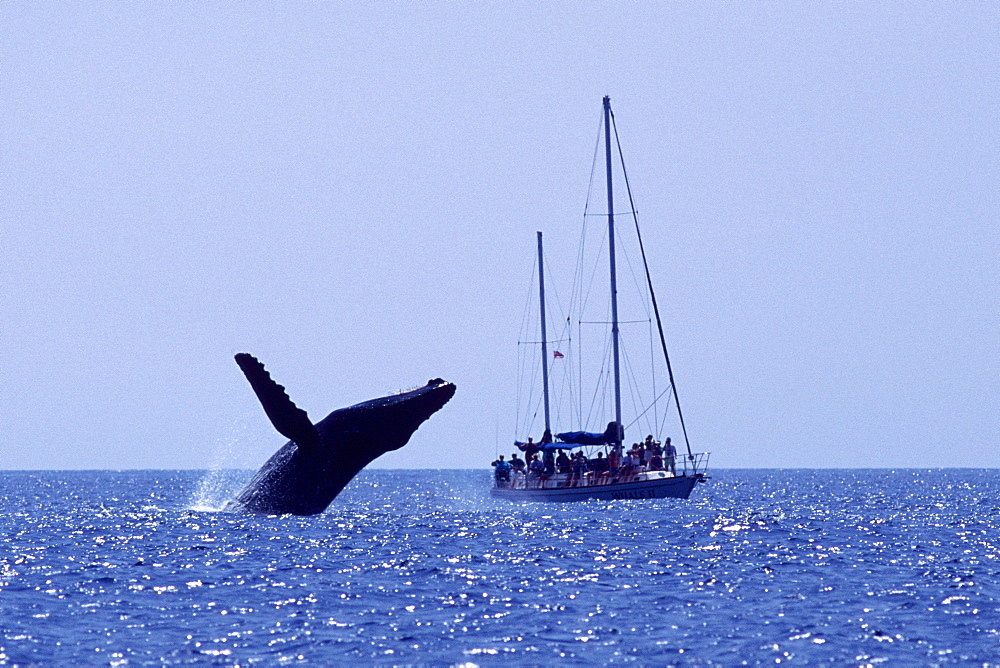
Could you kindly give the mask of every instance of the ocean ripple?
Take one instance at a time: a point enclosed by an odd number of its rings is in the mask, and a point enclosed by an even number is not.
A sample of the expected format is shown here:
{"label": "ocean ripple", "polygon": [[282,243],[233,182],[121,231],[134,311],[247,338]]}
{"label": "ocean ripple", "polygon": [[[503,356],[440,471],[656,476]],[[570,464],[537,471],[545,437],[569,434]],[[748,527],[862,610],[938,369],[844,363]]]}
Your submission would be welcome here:
{"label": "ocean ripple", "polygon": [[0,663],[426,663],[702,663],[997,663],[1000,652],[1000,472],[978,470],[731,470],[718,472],[688,500],[521,504],[489,499],[487,471],[364,471],[323,515],[311,518],[254,516],[213,510],[247,478],[248,472],[0,472],[5,553],[0,558]]}

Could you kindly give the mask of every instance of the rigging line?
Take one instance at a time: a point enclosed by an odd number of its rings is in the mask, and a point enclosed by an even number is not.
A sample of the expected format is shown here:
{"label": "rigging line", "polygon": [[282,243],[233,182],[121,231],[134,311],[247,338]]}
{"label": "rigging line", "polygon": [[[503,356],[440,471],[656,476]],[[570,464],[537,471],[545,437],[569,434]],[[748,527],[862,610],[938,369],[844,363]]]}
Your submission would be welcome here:
{"label": "rigging line", "polygon": [[[525,356],[519,354],[518,359],[516,383],[516,391],[515,434],[520,427],[521,411],[527,408],[527,403],[530,399],[530,393],[527,397],[523,397],[523,387],[525,378],[527,374],[525,369],[527,360]],[[532,292],[530,289],[526,291],[526,297],[522,315],[521,324],[518,339],[526,337],[529,327],[529,321],[531,310],[531,298]],[[529,286],[534,283],[535,273],[537,266],[537,259],[533,263]]]}
{"label": "rigging line", "polygon": [[[617,226],[615,233],[618,238],[620,250],[618,254],[622,259],[628,269],[628,275],[631,279],[635,287],[635,293],[639,298],[639,305],[647,317],[651,317],[649,299],[645,289],[637,276],[636,267],[632,261],[632,256],[629,250],[630,245],[626,243],[623,234],[623,228]],[[633,215],[637,212],[632,211]]]}
{"label": "rigging line", "polygon": [[537,259],[533,265],[529,285],[529,289],[525,301],[522,314],[521,325],[518,336],[518,339],[525,338],[527,334],[529,326],[529,321],[531,310],[532,293],[530,289],[530,285],[534,283],[535,275],[535,271],[537,267]]}
{"label": "rigging line", "polygon": [[[569,314],[581,313],[585,311],[597,269],[596,259],[590,274],[589,281],[585,267],[587,260],[588,223],[587,216],[594,186],[594,178],[603,131],[604,120],[602,112],[596,136],[586,203],[581,226],[576,265],[572,287],[572,293]],[[583,392],[582,339],[578,359],[579,404],[577,408],[577,419],[582,422],[583,414]]]}
{"label": "rigging line", "polygon": [[[534,383],[534,374],[529,374],[527,370],[529,368],[535,369],[530,365],[526,355],[522,361],[522,365],[519,386],[519,401],[518,420],[515,435],[519,437],[519,434],[528,429],[530,425],[530,417],[533,409],[532,402]],[[526,391],[520,386],[524,385],[527,380],[527,387]]]}
{"label": "rigging line", "polygon": [[628,424],[625,428],[629,428],[635,424],[644,414],[656,406],[657,402],[662,398],[664,394],[670,393],[670,388],[668,387],[661,392],[658,396],[657,395],[645,410],[644,410],[634,418],[632,422]]}
{"label": "rigging line", "polygon": [[632,261],[631,255],[625,250],[627,247],[621,234],[619,229],[615,231],[619,236],[623,250],[622,255],[623,255],[629,271],[629,275],[635,286],[636,294],[640,296],[640,300],[643,312],[644,310],[647,317],[650,317],[649,301],[636,274],[636,271]]}
{"label": "rigging line", "polygon": [[[657,383],[658,377],[656,372],[657,366],[655,362],[655,346],[652,329],[652,323],[649,323],[648,340],[650,355],[649,354],[650,372],[650,377],[653,395],[658,397],[657,388]],[[654,433],[658,433],[659,429],[659,416],[658,412],[654,412],[653,417],[653,425]]]}
{"label": "rigging line", "polygon": [[[588,213],[584,213],[585,217],[600,217],[607,218],[607,213],[594,213],[592,214]],[[616,210],[615,213],[617,215],[619,214],[623,215],[632,214],[637,214],[637,211],[620,211]]]}
{"label": "rigging line", "polygon": [[[583,215],[577,259],[572,290],[569,314],[584,312],[597,270],[596,260],[591,273],[589,285],[584,269],[586,258],[587,236],[587,218],[594,187],[594,180],[599,153],[604,131],[604,117],[603,110],[600,116],[596,135],[589,182]],[[576,420],[582,429],[584,424],[583,346],[582,333],[582,326],[577,323],[578,335],[578,342],[576,360],[576,379],[578,387],[576,402]],[[571,328],[573,323],[567,317],[567,325]]]}
{"label": "rigging line", "polygon": [[[573,388],[572,384],[573,376],[572,355],[576,354],[573,348],[572,329],[572,320],[568,317],[563,324],[563,332],[565,336],[556,341],[565,344],[560,346],[562,354],[571,356],[569,361],[560,362],[558,366],[560,383],[557,390],[558,396],[556,400],[558,405],[557,410],[560,416],[566,415],[562,408],[568,394],[572,406],[573,396]],[[553,354],[550,370],[550,377],[554,375],[557,367]]]}
{"label": "rigging line", "polygon": [[585,425],[589,424],[593,416],[598,397],[602,400],[601,406],[603,406],[603,402],[606,397],[608,386],[608,366],[609,351],[611,346],[610,335],[605,337],[604,351],[601,357],[601,364],[591,403],[586,419],[582,424]]}
{"label": "rigging line", "polygon": [[[642,386],[639,381],[639,375],[635,366],[632,362],[627,345],[623,347],[623,357],[629,382],[629,392],[632,403],[632,410],[637,413],[642,407],[646,405],[643,395]],[[649,409],[657,401],[658,397],[650,405],[640,412],[630,424],[630,426],[635,424]],[[650,433],[651,422],[648,418],[645,420],[647,433]]]}
{"label": "rigging line", "polygon": [[541,398],[536,399],[532,405],[532,397],[534,397],[534,390],[535,382],[538,374],[537,371],[530,376],[529,384],[529,388],[525,402],[524,415],[522,416],[523,422],[521,425],[522,434],[529,432],[538,413],[538,407],[541,401]]}
{"label": "rigging line", "polygon": [[670,411],[670,405],[675,396],[670,387],[669,387],[664,390],[664,392],[670,392],[667,396],[667,400],[661,417],[660,418],[661,423],[656,432],[655,432],[658,436],[662,436],[664,431],[666,430],[666,418]]}
{"label": "rigging line", "polygon": [[577,343],[578,341],[576,358],[577,366],[577,381],[578,387],[576,403],[576,423],[582,425],[583,423],[583,350],[582,326],[578,325]]}
{"label": "rigging line", "polygon": [[[544,343],[557,343],[572,340],[567,337],[565,338],[555,339],[551,339],[544,341]],[[543,343],[542,341],[518,341],[517,344],[520,345],[529,345],[533,344],[537,345]]]}
{"label": "rigging line", "polygon": [[594,285],[601,268],[601,258],[606,239],[606,235],[601,237],[601,241],[593,260],[593,266],[590,272],[589,280],[587,282],[585,287],[583,283],[584,279],[581,272],[580,292],[581,298],[579,306],[579,313],[583,313],[587,308],[591,294],[594,290]]}
{"label": "rigging line", "polygon": [[595,143],[594,156],[592,161],[592,165],[587,197],[585,204],[584,215],[586,218],[590,202],[593,189],[594,176],[596,168],[597,158],[602,134],[603,118],[603,112],[598,128],[597,137]]}
{"label": "rigging line", "polygon": [[560,365],[559,384],[559,389],[557,401],[558,406],[557,410],[560,422],[563,422],[562,418],[566,413],[565,405],[568,401],[570,408],[570,414],[572,414],[572,408],[575,398],[573,392],[572,366],[568,365]]}
{"label": "rigging line", "polygon": [[526,376],[528,380],[528,389],[525,401],[525,411],[527,411],[522,428],[529,431],[533,425],[538,412],[538,406],[541,402],[541,398],[536,399],[533,412],[531,402],[533,397],[535,397],[534,390],[539,380],[540,369],[537,365],[537,359],[532,355],[524,354],[524,364],[526,368],[530,368],[531,372],[524,371],[522,377]]}
{"label": "rigging line", "polygon": [[584,217],[581,232],[571,291],[570,305],[567,313],[573,314],[578,307],[577,304],[581,302],[583,298],[583,266],[585,253],[586,231],[586,217]]}
{"label": "rigging line", "polygon": [[[633,324],[650,323],[651,319],[649,318],[639,320],[619,320],[618,323],[621,324]],[[578,324],[611,324],[611,321],[590,321],[580,320]]]}
{"label": "rigging line", "polygon": [[624,368],[624,373],[626,381],[626,385],[631,403],[631,410],[637,411],[637,407],[643,405],[643,402],[636,373],[632,366],[629,348],[625,341],[621,340],[619,341],[622,364]]}
{"label": "rigging line", "polygon": [[[548,292],[552,294],[554,298],[556,310],[560,315],[561,320],[564,314],[568,314],[570,312],[562,308],[559,290],[555,282],[550,281]],[[543,251],[545,258],[544,260],[545,266],[552,266],[548,259],[548,254]]]}
{"label": "rigging line", "polygon": [[[572,334],[572,321],[569,315],[570,311],[563,309],[558,287],[554,282],[550,282],[550,293],[554,296],[555,310],[549,313],[556,312],[567,317],[561,318],[562,324],[557,338],[546,342],[551,344],[564,343],[571,348]],[[544,363],[548,368],[550,381],[554,379],[554,371],[557,363],[554,356],[546,359]],[[560,408],[563,403],[564,396],[563,392],[564,388],[562,384],[554,390],[560,395],[556,397],[557,411],[562,414]],[[543,250],[545,267],[554,266],[549,261],[548,253]],[[566,374],[566,365],[559,364],[564,377]],[[553,384],[550,382],[550,397],[553,389]],[[548,331],[555,333],[557,328],[552,328]],[[572,400],[572,389],[568,393]],[[571,292],[570,299],[571,305],[573,297]]]}
{"label": "rigging line", "polygon": [[[666,344],[657,302],[654,293],[638,222],[637,215],[633,213],[634,222],[652,303],[656,317],[659,334],[668,372],[669,383],[672,390],[689,457],[693,457],[684,420],[681,409]],[[630,206],[635,209],[624,160],[613,112],[610,113],[623,174],[630,202]]]}

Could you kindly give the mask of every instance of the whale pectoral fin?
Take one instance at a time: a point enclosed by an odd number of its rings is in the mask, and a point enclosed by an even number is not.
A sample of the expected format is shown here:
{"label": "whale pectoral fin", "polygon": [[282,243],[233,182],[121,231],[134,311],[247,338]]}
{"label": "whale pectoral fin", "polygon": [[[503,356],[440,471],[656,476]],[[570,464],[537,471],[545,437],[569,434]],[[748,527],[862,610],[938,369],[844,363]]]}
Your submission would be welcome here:
{"label": "whale pectoral fin", "polygon": [[297,407],[287,395],[285,388],[272,379],[262,363],[250,354],[240,353],[234,357],[237,363],[250,383],[271,422],[278,432],[305,449],[319,446],[319,434],[304,410]]}

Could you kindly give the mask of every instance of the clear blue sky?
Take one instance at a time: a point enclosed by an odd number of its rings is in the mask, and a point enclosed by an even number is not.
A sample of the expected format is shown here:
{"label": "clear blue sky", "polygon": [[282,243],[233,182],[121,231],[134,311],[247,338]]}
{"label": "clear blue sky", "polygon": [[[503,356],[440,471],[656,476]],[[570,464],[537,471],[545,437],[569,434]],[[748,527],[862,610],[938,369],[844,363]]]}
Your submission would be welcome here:
{"label": "clear blue sky", "polygon": [[647,237],[692,441],[719,466],[1000,466],[1000,3],[767,3],[44,3],[0,3],[0,468],[202,468],[222,460],[256,466],[284,441],[271,428],[231,356],[240,350],[255,353],[311,416],[440,376],[459,385],[455,399],[382,467],[482,467],[512,434],[515,346],[538,228],[571,256],[580,225],[602,95],[611,95]]}

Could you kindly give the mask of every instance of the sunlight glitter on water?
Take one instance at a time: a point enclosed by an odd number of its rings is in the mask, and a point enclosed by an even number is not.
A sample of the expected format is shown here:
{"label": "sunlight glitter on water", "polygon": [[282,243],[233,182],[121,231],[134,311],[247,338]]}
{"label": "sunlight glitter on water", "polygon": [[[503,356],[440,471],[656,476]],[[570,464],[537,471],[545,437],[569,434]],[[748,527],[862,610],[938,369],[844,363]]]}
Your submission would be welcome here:
{"label": "sunlight glitter on water", "polygon": [[462,661],[700,663],[775,662],[982,662],[998,656],[998,633],[982,620],[1000,610],[996,540],[1000,478],[995,472],[788,472],[724,471],[688,502],[633,502],[521,505],[489,500],[486,473],[364,471],[324,515],[311,518],[269,517],[191,510],[188,505],[213,473],[178,472],[3,474],[3,523],[11,556],[0,557],[0,611],[4,616],[0,650],[11,663],[69,663],[82,653],[100,662],[145,661],[454,663]]}

